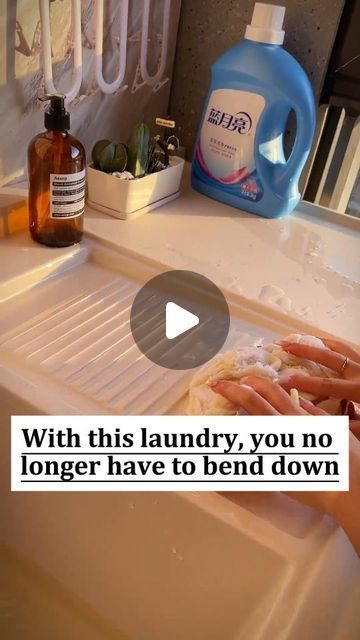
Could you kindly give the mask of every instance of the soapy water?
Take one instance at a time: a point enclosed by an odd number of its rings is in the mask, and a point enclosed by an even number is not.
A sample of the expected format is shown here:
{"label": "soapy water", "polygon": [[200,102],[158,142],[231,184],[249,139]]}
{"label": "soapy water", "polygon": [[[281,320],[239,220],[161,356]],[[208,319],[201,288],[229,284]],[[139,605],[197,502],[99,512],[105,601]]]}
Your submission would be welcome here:
{"label": "soapy water", "polygon": [[[360,298],[360,281],[357,274],[345,274],[348,269],[345,255],[339,266],[332,264],[334,260],[334,254],[323,240],[319,234],[309,230],[306,221],[291,219],[292,231],[287,227],[291,224],[288,218],[280,227],[276,221],[270,221],[271,228],[263,232],[266,221],[261,220],[261,225],[257,226],[256,231],[258,240],[265,241],[267,245],[279,244],[279,235],[281,239],[280,246],[282,254],[299,265],[303,272],[302,278],[296,278],[296,282],[302,282],[306,276],[310,275],[316,284],[324,288],[334,299],[354,297]],[[339,232],[339,243],[342,237]],[[272,304],[279,305],[274,300]]]}
{"label": "soapy water", "polygon": [[314,238],[309,239],[309,245],[306,251],[305,252],[305,256],[308,256],[312,258],[322,258],[326,245],[320,241],[322,240],[318,237]]}
{"label": "soapy water", "polygon": [[311,307],[309,306],[305,306],[300,309],[300,310],[296,312],[298,316],[307,318],[311,315],[312,311]]}
{"label": "soapy water", "polygon": [[259,300],[267,304],[274,305],[280,307],[283,311],[288,312],[293,311],[293,306],[292,301],[285,293],[283,289],[275,285],[266,285],[262,287],[262,288],[258,297]]}
{"label": "soapy water", "polygon": [[239,282],[240,278],[239,276],[233,276],[226,284],[226,288],[236,293],[241,295],[243,293],[243,289]]}
{"label": "soapy water", "polygon": [[[283,289],[275,285],[264,285],[259,294],[258,299],[266,304],[268,304],[277,307],[286,313],[291,313],[299,317],[309,319],[312,317],[312,308],[308,305],[304,306],[299,309],[294,308],[293,302],[290,297],[286,295]],[[298,281],[301,282],[300,278]]]}
{"label": "soapy water", "polygon": [[360,283],[355,281],[326,262],[326,258],[325,253],[326,245],[317,234],[312,233],[307,240],[307,247],[304,254],[307,259],[303,264],[304,274],[310,273],[315,283],[321,286],[326,287],[331,295],[338,298],[342,296],[347,297],[353,294],[360,293]]}

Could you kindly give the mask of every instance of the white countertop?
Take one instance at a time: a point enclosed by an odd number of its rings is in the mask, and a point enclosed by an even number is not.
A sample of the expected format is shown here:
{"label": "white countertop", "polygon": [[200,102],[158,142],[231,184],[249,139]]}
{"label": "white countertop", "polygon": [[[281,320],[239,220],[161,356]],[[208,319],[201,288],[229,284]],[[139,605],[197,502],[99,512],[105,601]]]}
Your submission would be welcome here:
{"label": "white countertop", "polygon": [[[240,294],[246,298],[259,301],[318,328],[320,332],[328,332],[356,342],[360,342],[359,320],[360,316],[360,221],[343,214],[337,214],[304,202],[291,216],[277,220],[268,220],[245,213],[207,198],[191,189],[188,165],[184,174],[181,197],[133,220],[123,221],[88,208],[85,217],[85,229],[88,234],[121,247],[127,251],[161,263],[166,268],[188,269],[204,274],[222,288]],[[77,246],[64,249],[48,248],[34,243],[26,231],[0,240],[0,291],[12,286],[11,281],[40,268],[45,275],[63,262],[76,262],[87,249],[86,241]],[[10,191],[2,189],[0,195]]]}
{"label": "white countertop", "polygon": [[251,299],[259,300],[319,328],[319,333],[325,331],[356,342],[360,341],[359,320],[360,316],[360,256],[359,245],[360,231],[355,229],[359,221],[337,214],[333,214],[307,204],[301,205],[301,210],[318,212],[318,217],[298,211],[283,219],[269,220],[250,215],[214,201],[192,190],[189,184],[188,167],[185,173],[181,197],[153,211],[132,220],[123,221],[91,209],[86,210],[85,231],[104,240],[121,246],[127,250],[160,262],[166,267],[196,271],[212,279],[218,286]]}

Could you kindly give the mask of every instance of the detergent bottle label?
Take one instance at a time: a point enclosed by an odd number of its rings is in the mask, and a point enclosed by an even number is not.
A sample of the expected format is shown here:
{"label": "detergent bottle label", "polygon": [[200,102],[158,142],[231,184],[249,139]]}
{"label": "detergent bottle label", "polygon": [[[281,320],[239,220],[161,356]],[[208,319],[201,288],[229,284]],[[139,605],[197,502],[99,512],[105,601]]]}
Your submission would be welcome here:
{"label": "detergent bottle label", "polygon": [[195,152],[195,160],[202,175],[209,184],[214,183],[221,185],[224,190],[245,199],[256,202],[260,200],[263,194],[263,188],[256,170],[254,154],[254,144],[257,125],[261,114],[265,106],[265,100],[263,96],[251,92],[229,89],[218,89],[211,93]]}

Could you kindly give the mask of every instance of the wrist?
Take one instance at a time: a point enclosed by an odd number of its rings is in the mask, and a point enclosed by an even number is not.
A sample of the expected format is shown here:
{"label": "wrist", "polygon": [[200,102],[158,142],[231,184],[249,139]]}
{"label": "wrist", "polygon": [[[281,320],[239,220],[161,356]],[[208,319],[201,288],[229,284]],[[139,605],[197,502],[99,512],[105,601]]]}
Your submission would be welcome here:
{"label": "wrist", "polygon": [[350,447],[349,464],[349,491],[336,493],[334,498],[329,504],[328,512],[345,531],[360,555],[360,515],[358,507],[360,503],[360,446],[354,449]]}

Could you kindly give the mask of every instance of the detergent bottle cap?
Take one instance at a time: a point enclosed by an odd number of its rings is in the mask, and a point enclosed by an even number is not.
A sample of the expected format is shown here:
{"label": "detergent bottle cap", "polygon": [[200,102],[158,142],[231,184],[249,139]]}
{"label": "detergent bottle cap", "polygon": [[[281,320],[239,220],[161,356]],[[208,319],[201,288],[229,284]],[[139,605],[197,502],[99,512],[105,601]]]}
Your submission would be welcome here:
{"label": "detergent bottle cap", "polygon": [[245,39],[252,40],[258,42],[270,44],[281,45],[283,44],[285,32],[282,29],[285,12],[285,7],[264,3],[255,3],[251,24],[246,26]]}

